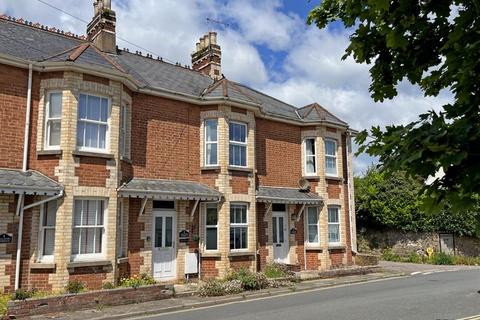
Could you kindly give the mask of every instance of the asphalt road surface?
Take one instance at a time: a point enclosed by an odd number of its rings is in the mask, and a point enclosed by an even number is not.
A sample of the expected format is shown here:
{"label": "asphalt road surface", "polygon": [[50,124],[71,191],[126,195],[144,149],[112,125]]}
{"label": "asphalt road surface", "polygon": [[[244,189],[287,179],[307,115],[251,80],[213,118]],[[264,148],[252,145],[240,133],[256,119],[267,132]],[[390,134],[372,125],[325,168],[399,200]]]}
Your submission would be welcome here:
{"label": "asphalt road surface", "polygon": [[285,295],[198,309],[142,318],[151,320],[155,319],[168,320],[178,319],[187,320],[212,320],[219,319],[252,320],[256,319],[275,320],[332,319],[336,320],[353,319],[383,320],[388,319],[458,319],[480,315],[480,270],[471,270],[418,274],[403,278],[386,280],[306,292],[293,293]]}

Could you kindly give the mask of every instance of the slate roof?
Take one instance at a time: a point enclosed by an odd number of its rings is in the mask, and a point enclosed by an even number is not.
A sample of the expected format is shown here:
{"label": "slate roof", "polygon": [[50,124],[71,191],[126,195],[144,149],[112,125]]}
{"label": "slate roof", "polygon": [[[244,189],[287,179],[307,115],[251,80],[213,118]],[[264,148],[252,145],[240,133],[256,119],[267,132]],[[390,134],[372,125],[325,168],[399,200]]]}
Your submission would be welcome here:
{"label": "slate roof", "polygon": [[145,197],[157,199],[174,200],[210,200],[215,201],[221,199],[222,195],[216,190],[198,182],[178,180],[154,179],[134,178],[119,188],[119,195],[126,197]]}
{"label": "slate roof", "polygon": [[30,170],[24,172],[20,170],[10,169],[0,169],[0,193],[18,193],[45,195],[58,195],[62,189],[62,186],[55,181],[36,171]]}
{"label": "slate roof", "polygon": [[267,115],[300,122],[317,121],[325,121],[342,126],[347,126],[346,122],[341,120],[319,105],[313,104],[299,109],[292,105],[288,104],[256,90],[224,78],[216,82],[209,77],[194,70],[125,51],[118,50],[117,54],[108,54],[101,52],[91,44],[77,56],[74,55],[83,44],[90,44],[83,39],[67,36],[57,32],[48,31],[28,25],[23,22],[14,22],[4,16],[0,16],[0,53],[36,62],[54,62],[69,61],[83,65],[98,66],[108,69],[116,69],[126,73],[133,77],[138,83],[143,88],[164,90],[191,96],[198,99],[229,98],[259,105],[262,112]]}
{"label": "slate roof", "polygon": [[314,193],[302,191],[296,188],[270,187],[260,186],[258,188],[256,197],[258,202],[286,203],[297,204],[322,204],[323,200],[320,196]]}

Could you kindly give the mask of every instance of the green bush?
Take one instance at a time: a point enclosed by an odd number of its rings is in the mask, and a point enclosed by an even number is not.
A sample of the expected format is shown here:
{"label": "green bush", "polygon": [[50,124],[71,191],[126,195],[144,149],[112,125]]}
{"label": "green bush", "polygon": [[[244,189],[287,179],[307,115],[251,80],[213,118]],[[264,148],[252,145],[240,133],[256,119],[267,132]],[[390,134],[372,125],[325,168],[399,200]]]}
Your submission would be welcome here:
{"label": "green bush", "polygon": [[267,277],[262,273],[255,273],[243,268],[236,272],[234,271],[229,274],[226,278],[227,281],[236,280],[240,281],[244,290],[257,290],[262,289],[267,287],[268,285]]}
{"label": "green bush", "polygon": [[244,291],[242,285],[242,283],[238,280],[232,280],[230,281],[226,281],[222,283],[225,293],[226,294],[235,294],[240,293]]}
{"label": "green bush", "polygon": [[218,280],[209,280],[204,283],[199,287],[198,292],[200,296],[221,296],[226,294],[224,283]]}
{"label": "green bush", "polygon": [[406,259],[406,262],[413,263],[422,263],[422,257],[420,255],[413,251],[414,252],[410,252],[410,253]]}
{"label": "green bush", "polygon": [[394,253],[392,249],[391,248],[387,248],[383,250],[382,257],[383,260],[388,261],[400,262],[402,260],[400,256]]}
{"label": "green bush", "polygon": [[453,265],[454,263],[454,257],[450,255],[445,254],[445,253],[440,252],[438,253],[434,253],[430,259],[430,263],[437,265]]}
{"label": "green bush", "polygon": [[34,288],[30,290],[22,289],[18,289],[14,292],[12,296],[12,300],[25,300],[34,297],[38,290]]}
{"label": "green bush", "polygon": [[12,298],[11,295],[3,294],[4,295],[0,295],[0,316],[2,316],[6,315],[8,308],[8,303],[11,299]]}
{"label": "green bush", "polygon": [[285,277],[290,274],[289,273],[288,267],[286,265],[277,263],[271,263],[266,266],[264,271],[263,272],[267,278],[280,278]]}
{"label": "green bush", "polygon": [[106,290],[110,290],[115,288],[115,285],[111,282],[105,282],[102,286],[102,288]]}
{"label": "green bush", "polygon": [[457,255],[453,258],[455,266],[456,265],[480,265],[480,257],[470,257],[459,255]]}
{"label": "green bush", "polygon": [[156,283],[154,279],[150,276],[146,274],[141,274],[140,276],[136,275],[132,276],[128,278],[124,278],[120,279],[119,286],[124,287],[128,287],[137,288],[141,286],[152,285]]}
{"label": "green bush", "polygon": [[77,280],[72,280],[74,281],[69,281],[66,287],[65,288],[66,292],[74,294],[82,292],[86,290],[85,284],[81,281]]}

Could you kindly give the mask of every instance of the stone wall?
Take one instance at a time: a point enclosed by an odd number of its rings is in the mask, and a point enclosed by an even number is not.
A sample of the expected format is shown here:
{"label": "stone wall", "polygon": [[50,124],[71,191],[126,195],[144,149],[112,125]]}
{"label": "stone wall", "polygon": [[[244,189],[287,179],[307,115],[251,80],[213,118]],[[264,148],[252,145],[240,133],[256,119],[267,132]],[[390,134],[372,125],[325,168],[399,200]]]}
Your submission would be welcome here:
{"label": "stone wall", "polygon": [[[392,248],[395,254],[406,255],[413,251],[424,250],[431,246],[436,251],[440,251],[439,238],[439,233],[404,233],[396,231],[368,231],[357,235],[359,252],[363,252],[367,253],[372,252],[380,254],[385,248]],[[455,236],[455,253],[457,254],[469,256],[480,256],[480,238]]]}

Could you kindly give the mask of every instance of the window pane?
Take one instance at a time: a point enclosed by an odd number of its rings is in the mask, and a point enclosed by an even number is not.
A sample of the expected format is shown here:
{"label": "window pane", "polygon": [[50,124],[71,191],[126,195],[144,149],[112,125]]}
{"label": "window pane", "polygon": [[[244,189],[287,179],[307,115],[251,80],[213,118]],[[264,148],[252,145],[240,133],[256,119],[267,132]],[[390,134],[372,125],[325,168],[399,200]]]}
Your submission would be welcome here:
{"label": "window pane", "polygon": [[80,229],[74,228],[72,234],[72,254],[79,254],[79,245]]}
{"label": "window pane", "polygon": [[206,133],[206,137],[205,138],[207,142],[212,141],[217,141],[217,120],[215,119],[205,120]]}
{"label": "window pane", "polygon": [[314,207],[309,207],[308,210],[308,224],[317,224],[318,220],[318,218],[317,209]]}
{"label": "window pane", "polygon": [[335,223],[339,222],[338,215],[338,209],[336,208],[328,208],[328,222],[331,223]]}
{"label": "window pane", "polygon": [[83,94],[80,94],[79,101],[79,106],[78,115],[79,119],[86,119],[87,113],[87,96]]}
{"label": "window pane", "polygon": [[96,228],[85,228],[86,234],[85,242],[86,252],[84,253],[93,253],[95,252],[94,248],[95,242],[99,240],[100,239],[96,239]]}
{"label": "window pane", "polygon": [[96,201],[98,205],[97,206],[97,225],[103,225],[104,207],[104,201]]}
{"label": "window pane", "polygon": [[94,229],[96,233],[95,238],[95,253],[101,253],[102,251],[102,237],[103,229],[101,228],[96,228]]}
{"label": "window pane", "polygon": [[99,141],[98,148],[105,149],[106,147],[106,138],[107,126],[105,125],[99,125]]}
{"label": "window pane", "polygon": [[217,228],[207,228],[206,231],[206,249],[209,250],[216,250],[217,248]]}
{"label": "window pane", "polygon": [[230,230],[230,249],[235,249],[235,229],[231,227]]}
{"label": "window pane", "polygon": [[241,166],[246,166],[246,146],[242,145],[236,145],[230,144],[229,152],[230,160],[230,165]]}
{"label": "window pane", "polygon": [[87,230],[86,228],[82,228],[81,230],[80,228],[80,254],[84,254],[88,253],[87,249],[88,237]]}
{"label": "window pane", "polygon": [[172,243],[173,231],[172,217],[166,217],[165,220],[166,225],[165,230],[165,247],[172,247]]}
{"label": "window pane", "polygon": [[79,226],[81,225],[82,217],[82,210],[83,202],[85,201],[79,200],[75,200],[75,204],[74,205],[75,209],[74,216],[74,226]]}
{"label": "window pane", "polygon": [[329,242],[340,242],[339,235],[339,226],[338,224],[328,225],[329,235]]}
{"label": "window pane", "polygon": [[330,155],[335,156],[336,154],[336,142],[332,140],[325,140],[325,151],[326,155]]}
{"label": "window pane", "polygon": [[241,229],[240,227],[241,235],[241,243],[239,247],[237,248],[242,249],[246,249],[247,247],[247,229],[246,227],[242,227]]}
{"label": "window pane", "polygon": [[242,223],[242,214],[241,209],[240,207],[236,207],[234,208],[235,212],[235,223]]}
{"label": "window pane", "polygon": [[311,156],[307,156],[306,161],[306,172],[309,173],[315,173],[316,171],[315,158]]}
{"label": "window pane", "polygon": [[104,98],[102,98],[101,101],[101,109],[100,120],[104,122],[107,122],[108,118],[108,99]]}
{"label": "window pane", "polygon": [[317,225],[309,225],[308,228],[308,241],[311,243],[317,243],[318,241],[318,229]]}
{"label": "window pane", "polygon": [[305,140],[306,150],[306,155],[315,155],[315,140],[313,139],[307,139]]}
{"label": "window pane", "polygon": [[50,95],[49,108],[49,118],[59,118],[61,117],[62,103],[62,93],[51,93]]}
{"label": "window pane", "polygon": [[284,243],[284,233],[283,229],[284,223],[284,218],[282,217],[277,218],[279,219],[278,227],[279,229],[279,239],[280,237],[279,241],[280,243]]}
{"label": "window pane", "polygon": [[206,218],[206,225],[217,225],[217,221],[218,217],[217,216],[217,209],[213,207],[207,207]]}
{"label": "window pane", "polygon": [[43,255],[53,255],[54,251],[55,229],[45,229],[44,231],[43,250]]}
{"label": "window pane", "polygon": [[209,165],[216,164],[218,163],[217,158],[217,143],[210,143],[206,144],[206,164]]}
{"label": "window pane", "polygon": [[51,146],[59,146],[60,144],[61,123],[61,121],[59,120],[50,120],[48,123],[48,129],[47,129],[49,134],[48,141],[48,145]]}
{"label": "window pane", "polygon": [[272,219],[272,223],[273,243],[277,243],[278,242],[277,235],[277,217],[273,217]]}
{"label": "window pane", "polygon": [[156,217],[155,220],[155,247],[162,247],[162,217]]}
{"label": "window pane", "polygon": [[86,212],[84,212],[84,216],[85,218],[83,222],[83,225],[95,225],[96,223],[97,205],[97,201],[91,200],[87,201],[86,202],[87,204],[86,208]]}
{"label": "window pane", "polygon": [[87,123],[85,124],[86,128],[85,140],[85,146],[88,147],[97,148],[98,144],[98,124]]}
{"label": "window pane", "polygon": [[82,122],[78,122],[77,125],[77,146],[85,146],[84,136],[85,132],[85,124]]}
{"label": "window pane", "polygon": [[337,173],[336,166],[336,159],[331,157],[326,157],[325,160],[326,173],[331,174],[335,174]]}
{"label": "window pane", "polygon": [[246,142],[246,126],[241,124],[235,123],[230,123],[229,128],[229,136],[230,141],[242,142]]}
{"label": "window pane", "polygon": [[43,226],[55,226],[56,216],[56,212],[57,208],[56,205],[56,201],[51,201],[46,204],[45,214],[43,222]]}
{"label": "window pane", "polygon": [[95,96],[88,96],[87,111],[87,119],[100,121],[100,107],[101,109],[100,102],[100,98]]}

